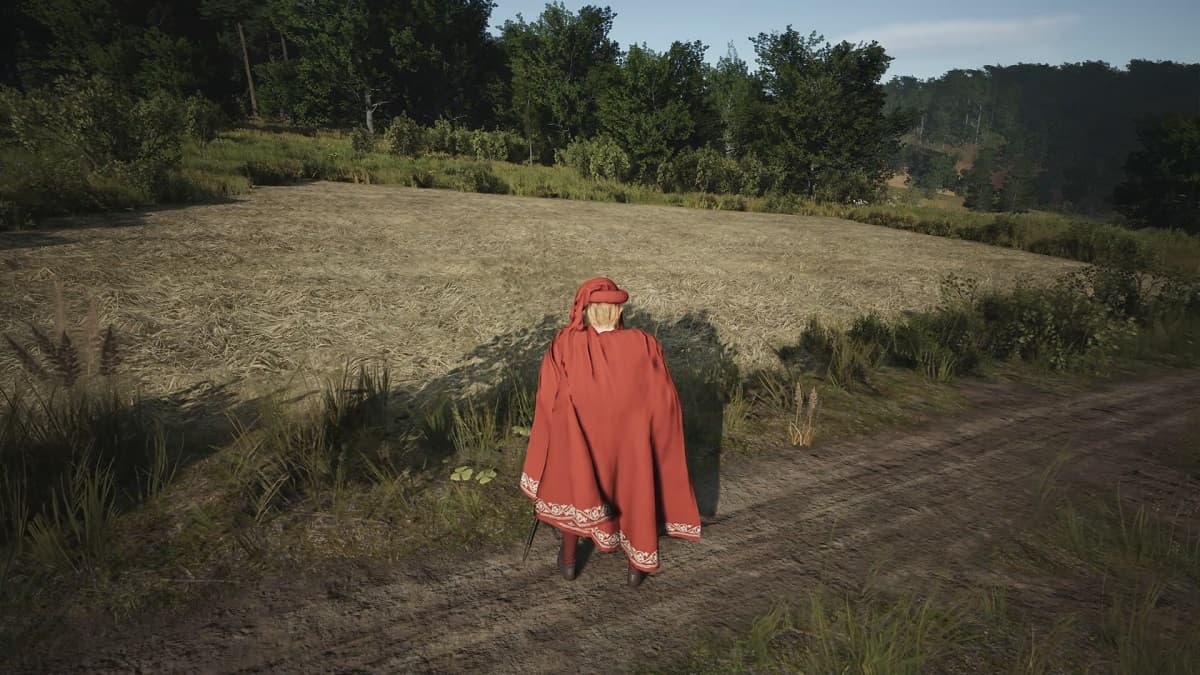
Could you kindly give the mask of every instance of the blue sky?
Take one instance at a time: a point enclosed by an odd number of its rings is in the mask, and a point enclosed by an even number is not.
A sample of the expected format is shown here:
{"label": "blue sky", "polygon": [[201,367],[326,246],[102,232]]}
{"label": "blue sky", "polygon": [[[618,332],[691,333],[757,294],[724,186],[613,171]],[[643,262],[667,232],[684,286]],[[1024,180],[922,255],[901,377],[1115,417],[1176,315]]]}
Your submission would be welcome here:
{"label": "blue sky", "polygon": [[[782,29],[789,24],[804,34],[815,30],[830,40],[879,41],[894,58],[888,75],[938,76],[949,69],[1020,63],[1059,63],[1099,59],[1123,67],[1131,58],[1200,62],[1200,0],[1151,0],[1141,3],[1106,0],[1017,0],[973,4],[938,0],[797,2],[782,0],[593,0],[589,3],[569,1],[564,4],[574,11],[586,3],[611,7],[617,14],[611,35],[624,48],[636,42],[661,50],[675,40],[700,40],[709,46],[708,59],[715,62],[731,41],[739,54],[753,66],[754,56],[749,36]],[[546,0],[498,0],[491,21],[495,27],[519,13],[531,21],[545,8]]]}

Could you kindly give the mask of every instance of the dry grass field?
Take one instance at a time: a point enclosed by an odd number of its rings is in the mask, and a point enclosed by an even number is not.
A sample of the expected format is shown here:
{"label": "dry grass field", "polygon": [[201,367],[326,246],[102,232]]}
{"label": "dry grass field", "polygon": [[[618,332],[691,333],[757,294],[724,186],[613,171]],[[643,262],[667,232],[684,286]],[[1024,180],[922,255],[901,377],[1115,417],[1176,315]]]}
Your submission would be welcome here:
{"label": "dry grass field", "polygon": [[[872,309],[891,316],[937,302],[940,278],[948,272],[974,277],[987,287],[1042,282],[1076,265],[1071,262],[1007,249],[916,234],[833,219],[550,200],[389,187],[315,183],[300,186],[256,189],[250,196],[226,203],[70,221],[48,231],[0,234],[0,270],[6,290],[0,316],[0,331],[29,341],[28,321],[47,328],[54,325],[53,282],[61,282],[69,324],[80,325],[94,296],[102,326],[112,321],[122,341],[125,367],[147,392],[169,391],[203,381],[239,383],[277,382],[295,373],[324,373],[348,357],[385,360],[399,382],[413,384],[446,374],[476,346],[529,326],[564,322],[575,286],[586,277],[608,274],[630,290],[632,309],[657,321],[673,321],[688,313],[704,312],[742,366],[771,362],[774,348],[795,340],[809,316],[843,322]],[[10,380],[20,367],[10,349],[0,353],[0,376]]]}

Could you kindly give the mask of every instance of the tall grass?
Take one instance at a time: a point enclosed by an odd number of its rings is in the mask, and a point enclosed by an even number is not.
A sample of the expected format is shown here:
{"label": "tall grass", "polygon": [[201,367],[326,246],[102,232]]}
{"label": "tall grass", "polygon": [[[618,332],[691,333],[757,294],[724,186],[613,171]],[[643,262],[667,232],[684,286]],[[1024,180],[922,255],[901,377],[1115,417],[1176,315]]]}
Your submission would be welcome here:
{"label": "tall grass", "polygon": [[103,389],[79,384],[69,388],[0,390],[0,487],[4,488],[0,498],[0,549],[7,548],[10,560],[26,559],[32,567],[45,571],[80,571],[93,567],[108,554],[109,532],[118,514],[161,495],[174,479],[175,470],[161,424],[144,412],[140,401],[123,395],[111,385]]}
{"label": "tall grass", "polygon": [[1086,370],[1103,372],[1117,357],[1158,359],[1183,364],[1196,362],[1200,356],[1200,282],[1171,282],[1160,287],[1142,285],[1137,274],[1113,268],[1091,268],[1064,276],[1050,289],[1023,288],[983,292],[968,283],[952,278],[945,280],[946,294],[938,307],[889,323],[874,315],[861,317],[845,330],[811,320],[796,344],[779,350],[782,361],[812,369],[829,383],[844,388],[859,382],[870,383],[871,375],[883,364],[915,370],[931,382],[945,382],[959,376],[975,373],[989,363],[1020,360],[1054,371]]}

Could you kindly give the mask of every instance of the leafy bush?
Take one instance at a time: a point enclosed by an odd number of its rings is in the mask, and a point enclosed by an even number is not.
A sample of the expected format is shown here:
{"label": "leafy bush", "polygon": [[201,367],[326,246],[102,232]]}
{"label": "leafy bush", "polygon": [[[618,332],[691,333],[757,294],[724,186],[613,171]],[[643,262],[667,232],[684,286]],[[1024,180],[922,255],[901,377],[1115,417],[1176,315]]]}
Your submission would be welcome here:
{"label": "leafy bush", "polygon": [[917,146],[907,146],[902,153],[908,174],[907,183],[916,188],[927,191],[934,191],[940,189],[954,189],[958,181],[955,155]]}
{"label": "leafy bush", "polygon": [[1200,316],[1200,285],[1166,281],[1151,289],[1143,278],[1120,269],[1092,268],[1066,276],[1051,288],[1019,288],[1013,291],[980,293],[973,282],[949,276],[943,283],[943,299],[939,306],[890,325],[874,313],[861,317],[845,332],[811,319],[796,346],[781,349],[780,358],[787,362],[796,362],[819,371],[832,383],[845,386],[857,380],[868,381],[872,371],[884,362],[918,371],[934,382],[977,371],[987,361],[1017,359],[1038,363],[1054,371],[1101,366],[1126,346],[1137,331],[1136,323],[1180,326]]}
{"label": "leafy bush", "polygon": [[986,330],[979,318],[969,307],[952,306],[939,308],[933,312],[915,315],[895,328],[892,358],[898,364],[918,370],[929,380],[939,382],[947,381],[953,377],[974,371],[984,359],[980,345],[981,336]]}
{"label": "leafy bush", "polygon": [[10,94],[5,97],[11,137],[26,154],[27,167],[3,186],[7,199],[31,210],[36,215],[41,215],[149,204],[181,164],[184,138],[189,116],[185,102],[162,94],[139,100],[132,100],[102,78],[62,78],[52,88],[31,91],[23,95]]}
{"label": "leafy bush", "polygon": [[960,236],[965,239],[1000,246],[1022,249],[1028,248],[1032,241],[1030,225],[1024,221],[1018,220],[1009,216],[999,216],[980,227],[972,228],[965,228],[960,232]]}
{"label": "leafy bush", "polygon": [[201,143],[208,143],[215,139],[218,135],[227,125],[227,120],[219,105],[212,101],[201,97],[190,97],[185,102],[185,130],[188,136]]}
{"label": "leafy bush", "polygon": [[777,163],[767,164],[758,159],[756,155],[749,153],[740,160],[739,167],[741,173],[740,184],[737,190],[740,194],[756,197],[775,192],[783,182],[785,175],[784,168]]}
{"label": "leafy bush", "polygon": [[467,133],[470,153],[475,159],[483,161],[507,161],[519,152],[520,139],[513,134],[503,131],[494,131],[474,130]]}
{"label": "leafy bush", "polygon": [[575,140],[557,154],[556,162],[573,168],[586,178],[597,180],[609,180],[622,181],[627,179],[631,168],[630,158],[614,140],[603,136],[587,140]]}
{"label": "leafy bush", "polygon": [[695,174],[690,188],[702,192],[721,194],[737,193],[743,184],[743,176],[737,161],[710,147],[705,147],[695,152]]}
{"label": "leafy bush", "polygon": [[352,152],[356,158],[362,158],[374,151],[375,140],[371,132],[364,127],[356,127],[351,134],[351,140]]}
{"label": "leafy bush", "polygon": [[396,155],[410,157],[417,156],[423,151],[425,144],[425,133],[418,123],[406,115],[402,113],[392,119],[384,133],[385,144],[390,152]]}
{"label": "leafy bush", "polygon": [[1019,358],[1027,361],[1040,362],[1055,370],[1065,370],[1082,364],[1085,358],[1093,356],[1104,357],[1117,350],[1121,339],[1131,333],[1129,322],[1117,316],[1108,307],[1062,286],[1048,290],[1019,289],[1007,294],[986,294],[979,300],[978,311],[987,325],[984,345],[988,354],[996,359]]}
{"label": "leafy bush", "polygon": [[1147,264],[1147,253],[1141,242],[1131,233],[1114,226],[1085,222],[1075,222],[1066,231],[1054,237],[1033,243],[1029,248],[1034,252],[1129,269],[1144,269]]}
{"label": "leafy bush", "polygon": [[443,118],[439,118],[435,121],[434,125],[425,131],[425,146],[428,152],[437,153],[444,153],[450,155],[461,154],[457,131],[449,121]]}
{"label": "leafy bush", "polygon": [[732,194],[722,195],[718,198],[717,205],[717,209],[731,211],[745,211],[747,207],[747,201],[740,195]]}
{"label": "leafy bush", "polygon": [[887,353],[886,346],[873,340],[861,339],[854,331],[848,332],[824,325],[814,317],[808,322],[797,347],[781,350],[780,357],[786,362],[798,362],[818,370],[828,382],[842,388],[850,387],[857,381],[868,382],[872,373],[878,369]]}
{"label": "leafy bush", "polygon": [[677,154],[659,164],[656,176],[656,184],[664,192],[686,192],[691,191],[694,184],[698,166],[698,157],[695,152],[689,150]]}
{"label": "leafy bush", "polygon": [[0,231],[22,229],[33,224],[33,216],[26,207],[4,200],[0,200]]}

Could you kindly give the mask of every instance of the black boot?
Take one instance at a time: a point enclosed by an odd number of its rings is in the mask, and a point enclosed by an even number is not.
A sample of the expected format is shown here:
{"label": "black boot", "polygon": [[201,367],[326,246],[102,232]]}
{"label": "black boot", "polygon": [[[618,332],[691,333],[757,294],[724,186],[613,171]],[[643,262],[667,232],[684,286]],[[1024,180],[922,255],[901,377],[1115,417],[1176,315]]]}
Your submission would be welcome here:
{"label": "black boot", "polygon": [[637,589],[645,577],[647,573],[629,566],[627,580],[627,584],[629,588]]}

